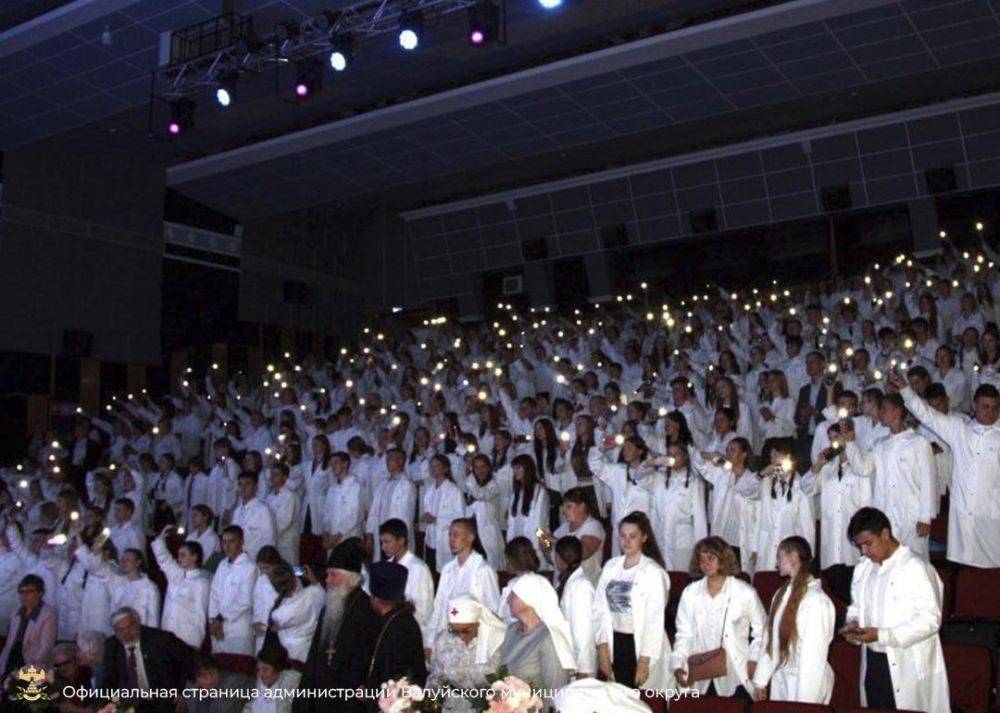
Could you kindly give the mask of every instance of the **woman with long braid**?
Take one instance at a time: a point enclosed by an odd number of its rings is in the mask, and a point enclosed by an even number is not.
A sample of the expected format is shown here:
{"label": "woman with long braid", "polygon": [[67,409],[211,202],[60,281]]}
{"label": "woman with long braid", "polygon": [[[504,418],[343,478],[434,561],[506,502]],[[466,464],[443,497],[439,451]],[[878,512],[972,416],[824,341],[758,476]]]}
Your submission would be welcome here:
{"label": "woman with long braid", "polygon": [[834,635],[835,610],[832,602],[822,589],[820,580],[811,575],[813,559],[811,547],[803,537],[794,536],[785,539],[779,544],[777,557],[779,572],[788,579],[773,597],[769,612],[767,642],[754,674],[755,700],[764,700],[767,696],[766,687],[770,680],[770,700],[828,704],[832,695],[835,675],[827,661],[829,647]]}

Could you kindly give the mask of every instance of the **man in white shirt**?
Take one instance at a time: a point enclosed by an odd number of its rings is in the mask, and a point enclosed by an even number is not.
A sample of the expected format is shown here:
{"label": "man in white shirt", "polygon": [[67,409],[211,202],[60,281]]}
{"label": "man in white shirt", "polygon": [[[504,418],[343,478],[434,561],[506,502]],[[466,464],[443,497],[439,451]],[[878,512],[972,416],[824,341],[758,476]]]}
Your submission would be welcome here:
{"label": "man in white shirt", "polygon": [[914,710],[933,712],[950,710],[948,681],[939,633],[942,617],[943,584],[934,569],[893,536],[889,520],[883,512],[874,508],[862,508],[852,517],[847,534],[861,548],[862,559],[854,570],[851,591],[852,603],[847,612],[847,624],[841,633],[850,643],[865,646],[862,662],[861,704],[869,708]]}
{"label": "man in white shirt", "polygon": [[408,539],[412,538],[416,499],[415,487],[409,479],[405,477],[405,454],[401,449],[393,448],[387,452],[385,461],[388,474],[388,478],[380,482],[374,492],[365,530],[365,546],[373,556],[377,555],[375,548],[375,540],[381,525],[389,519],[398,518],[406,524],[409,535]]}
{"label": "man in white shirt", "polygon": [[434,604],[434,584],[430,569],[425,562],[408,550],[407,532],[405,523],[398,519],[390,519],[380,526],[380,541],[382,552],[388,560],[404,566],[408,571],[405,592],[405,599],[414,605],[414,616],[423,633],[424,649],[433,648],[433,639],[429,639],[429,624]]}
{"label": "man in white shirt", "polygon": [[906,405],[917,419],[941,438],[952,449],[953,467],[950,490],[947,549],[948,560],[976,567],[1000,567],[1000,508],[997,504],[1000,479],[1000,393],[991,385],[981,385],[975,392],[973,401],[974,421],[958,414],[943,414],[932,408],[909,387],[900,374],[892,373],[889,380],[899,388]]}
{"label": "man in white shirt", "polygon": [[939,504],[936,465],[930,443],[915,430],[905,427],[906,409],[899,394],[889,394],[883,398],[880,415],[881,421],[891,431],[889,437],[875,444],[870,452],[862,452],[857,444],[855,431],[845,422],[841,424],[841,433],[849,462],[856,473],[866,477],[873,477],[873,506],[885,512],[900,540],[916,554],[928,561],[930,525],[937,513]]}
{"label": "man in white shirt", "polygon": [[500,596],[497,574],[482,555],[473,549],[477,541],[475,521],[468,518],[452,522],[449,532],[449,543],[455,558],[446,564],[442,569],[433,609],[425,641],[434,641],[438,633],[447,627],[448,618],[447,614],[448,604],[452,599],[462,595],[470,595],[496,614],[500,604]]}
{"label": "man in white shirt", "polygon": [[257,474],[250,472],[242,472],[238,479],[239,504],[233,512],[232,524],[240,527],[244,537],[244,548],[249,557],[254,560],[261,547],[268,545],[274,546],[276,541],[276,527],[274,514],[267,505],[256,497],[258,482]]}
{"label": "man in white shirt", "polygon": [[323,545],[326,550],[331,550],[341,542],[351,538],[360,537],[364,512],[362,505],[362,486],[358,479],[350,473],[351,460],[349,454],[342,452],[334,452],[330,459],[330,465],[334,478],[327,492],[323,512]]}
{"label": "man in white shirt", "polygon": [[294,567],[299,562],[299,538],[298,519],[300,506],[299,495],[286,486],[290,468],[283,462],[278,462],[271,466],[269,480],[271,491],[264,501],[274,516],[276,546],[283,559]]}
{"label": "man in white shirt", "polygon": [[146,541],[143,533],[136,523],[136,518],[134,518],[135,508],[133,501],[127,498],[117,498],[114,504],[114,523],[110,529],[110,537],[120,557],[127,549],[136,549],[144,553],[146,549]]}
{"label": "man in white shirt", "polygon": [[258,570],[254,563],[243,550],[243,532],[239,526],[228,526],[222,533],[222,545],[225,558],[219,564],[213,577],[210,591],[208,617],[213,652],[253,655],[254,637],[252,625],[252,597]]}

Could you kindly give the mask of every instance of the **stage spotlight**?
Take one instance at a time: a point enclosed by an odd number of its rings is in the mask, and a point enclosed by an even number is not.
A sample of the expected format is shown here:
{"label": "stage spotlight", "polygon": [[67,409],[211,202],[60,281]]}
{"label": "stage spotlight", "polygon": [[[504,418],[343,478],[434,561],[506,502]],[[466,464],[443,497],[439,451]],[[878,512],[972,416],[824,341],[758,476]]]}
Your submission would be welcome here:
{"label": "stage spotlight", "polygon": [[274,30],[275,36],[279,43],[283,44],[285,42],[298,36],[299,32],[299,26],[294,20],[287,20],[275,25]]}
{"label": "stage spotlight", "polygon": [[556,8],[562,5],[563,0],[539,0],[539,3],[543,9],[550,10]]}
{"label": "stage spotlight", "polygon": [[352,59],[353,37],[351,34],[341,34],[339,35],[334,35],[330,40],[331,49],[329,57],[329,62],[331,67],[334,71],[341,72],[345,70]]}
{"label": "stage spotlight", "polygon": [[295,93],[297,97],[304,98],[318,91],[322,88],[322,80],[323,74],[321,62],[314,58],[307,58],[296,63],[297,75],[295,86]]}
{"label": "stage spotlight", "polygon": [[167,127],[170,134],[174,136],[178,135],[182,132],[194,127],[194,117],[195,103],[187,98],[181,98],[170,103],[170,119]]}
{"label": "stage spotlight", "polygon": [[469,40],[472,45],[479,46],[495,41],[498,35],[499,21],[499,7],[491,0],[484,0],[469,8]]}
{"label": "stage spotlight", "polygon": [[334,26],[338,19],[338,14],[328,11],[324,11],[317,14],[313,20],[313,27],[318,31],[325,33],[329,32]]}
{"label": "stage spotlight", "polygon": [[399,26],[399,41],[400,45],[404,50],[411,51],[417,48],[422,38],[423,30],[423,13],[418,10],[405,12],[400,15]]}
{"label": "stage spotlight", "polygon": [[236,98],[236,93],[237,75],[234,71],[230,73],[225,73],[220,75],[217,81],[215,93],[216,100],[219,105],[223,107],[229,107]]}

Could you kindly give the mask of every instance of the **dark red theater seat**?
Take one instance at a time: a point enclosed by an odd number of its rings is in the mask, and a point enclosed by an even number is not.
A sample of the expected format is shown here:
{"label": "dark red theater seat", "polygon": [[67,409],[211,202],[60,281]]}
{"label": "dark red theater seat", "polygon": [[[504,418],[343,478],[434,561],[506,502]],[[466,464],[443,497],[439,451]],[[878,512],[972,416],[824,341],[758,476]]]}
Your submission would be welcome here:
{"label": "dark red theater seat", "polygon": [[1000,568],[983,569],[967,567],[958,571],[955,587],[952,619],[958,621],[992,620],[1000,622],[1000,596],[996,596],[1000,588]]}
{"label": "dark red theater seat", "polygon": [[992,662],[989,650],[979,646],[945,643],[943,647],[949,686],[950,698],[953,710],[969,713],[985,713],[990,707],[993,675]]}
{"label": "dark red theater seat", "polygon": [[754,703],[751,709],[751,713],[834,713],[834,708],[824,705],[793,702],[777,701],[766,701]]}
{"label": "dark red theater seat", "polygon": [[835,678],[834,687],[831,703],[838,711],[848,708],[854,708],[860,706],[860,676],[861,652],[860,647],[851,644],[841,639],[835,639],[831,644],[828,655],[828,661],[833,669]]}
{"label": "dark red theater seat", "polygon": [[775,571],[762,571],[754,574],[752,583],[763,605],[765,611],[770,611],[772,600],[774,596],[785,580]]}
{"label": "dark red theater seat", "polygon": [[245,674],[255,679],[257,675],[256,670],[256,662],[253,656],[225,653],[213,653],[212,656],[221,668]]}
{"label": "dark red theater seat", "polygon": [[707,697],[702,696],[698,697],[684,697],[670,702],[670,713],[745,713],[744,705],[741,701],[731,698]]}

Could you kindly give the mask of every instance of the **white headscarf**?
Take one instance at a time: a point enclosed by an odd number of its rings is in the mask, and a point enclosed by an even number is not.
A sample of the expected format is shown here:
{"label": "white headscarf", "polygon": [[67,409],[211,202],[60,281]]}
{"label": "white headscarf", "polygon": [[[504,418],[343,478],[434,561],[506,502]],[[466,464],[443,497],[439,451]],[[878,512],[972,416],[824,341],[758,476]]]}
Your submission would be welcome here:
{"label": "white headscarf", "polygon": [[650,713],[651,709],[641,701],[637,690],[612,682],[602,682],[592,678],[587,678],[574,681],[560,689],[555,695],[553,702],[558,713],[605,713],[610,710],[619,713]]}
{"label": "white headscarf", "polygon": [[449,624],[465,624],[474,623],[479,625],[476,641],[476,664],[486,664],[489,659],[501,646],[505,637],[507,626],[489,608],[482,605],[478,600],[471,596],[465,595],[449,600],[448,606]]}
{"label": "white headscarf", "polygon": [[576,659],[573,647],[569,624],[560,608],[557,593],[548,580],[538,574],[526,573],[513,582],[511,592],[534,610],[548,630],[551,636],[562,667],[572,671],[576,670]]}

